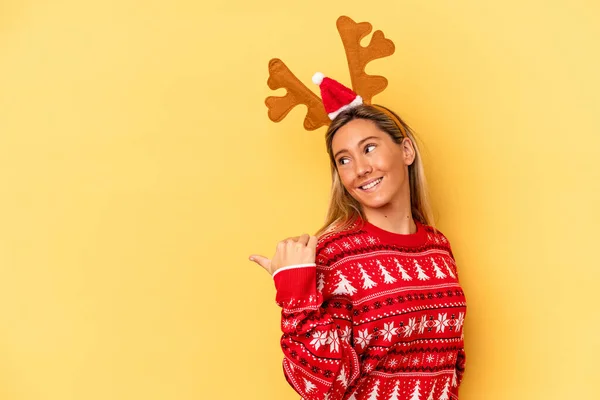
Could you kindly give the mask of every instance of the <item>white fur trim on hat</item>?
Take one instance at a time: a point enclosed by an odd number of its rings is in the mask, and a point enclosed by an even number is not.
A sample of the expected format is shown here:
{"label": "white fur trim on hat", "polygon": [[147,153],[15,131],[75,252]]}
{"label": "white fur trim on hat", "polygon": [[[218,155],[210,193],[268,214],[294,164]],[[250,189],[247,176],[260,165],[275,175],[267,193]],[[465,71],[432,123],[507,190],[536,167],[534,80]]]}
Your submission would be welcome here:
{"label": "white fur trim on hat", "polygon": [[328,114],[329,118],[332,120],[336,118],[341,112],[347,109],[355,107],[364,103],[363,102],[362,97],[357,95],[355,99],[349,104],[345,105],[341,107],[337,110]]}

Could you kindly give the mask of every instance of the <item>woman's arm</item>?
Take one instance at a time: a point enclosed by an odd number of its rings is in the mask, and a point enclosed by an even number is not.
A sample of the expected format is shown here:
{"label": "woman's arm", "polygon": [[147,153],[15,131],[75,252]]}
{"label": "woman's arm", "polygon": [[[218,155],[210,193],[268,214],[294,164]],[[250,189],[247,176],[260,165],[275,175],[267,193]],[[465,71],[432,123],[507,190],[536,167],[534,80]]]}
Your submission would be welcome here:
{"label": "woman's arm", "polygon": [[458,351],[456,366],[457,380],[457,386],[461,386],[460,385],[463,379],[465,368],[466,358],[466,354],[464,348],[463,348]]}
{"label": "woman's arm", "polygon": [[[324,304],[322,291],[324,283],[331,280],[329,269],[323,265],[316,267],[317,237],[305,234],[298,237],[290,238],[279,242],[272,260],[260,255],[250,255],[250,260],[254,261],[272,275],[277,289],[276,301],[282,309],[282,331],[281,346],[285,357],[283,363],[285,377],[295,390],[306,400],[341,400],[348,388],[359,377],[360,369],[358,357],[351,343],[352,321],[352,304],[349,299],[337,296]],[[326,257],[319,257],[320,264],[327,264]],[[319,282],[317,282],[317,269],[319,274]]]}
{"label": "woman's arm", "polygon": [[286,378],[293,388],[306,400],[333,400],[342,399],[348,388],[359,376],[360,368],[358,357],[352,345],[351,333],[352,329],[352,305],[349,299],[336,297],[324,303],[322,293],[318,290],[317,273],[320,281],[328,281],[330,277],[325,269],[313,264],[288,268],[275,272],[274,279],[277,290],[276,302],[282,309],[281,327],[282,331],[281,346],[284,354],[283,367]]}

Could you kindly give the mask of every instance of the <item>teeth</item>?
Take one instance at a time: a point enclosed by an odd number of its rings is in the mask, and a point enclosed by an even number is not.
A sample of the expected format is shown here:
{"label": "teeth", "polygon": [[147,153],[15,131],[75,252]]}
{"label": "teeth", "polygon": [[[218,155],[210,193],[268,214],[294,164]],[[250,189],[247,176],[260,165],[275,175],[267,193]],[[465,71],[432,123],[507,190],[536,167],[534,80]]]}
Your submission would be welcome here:
{"label": "teeth", "polygon": [[380,182],[382,178],[380,178],[375,181],[367,185],[360,187],[364,190],[370,189],[371,188],[375,186]]}

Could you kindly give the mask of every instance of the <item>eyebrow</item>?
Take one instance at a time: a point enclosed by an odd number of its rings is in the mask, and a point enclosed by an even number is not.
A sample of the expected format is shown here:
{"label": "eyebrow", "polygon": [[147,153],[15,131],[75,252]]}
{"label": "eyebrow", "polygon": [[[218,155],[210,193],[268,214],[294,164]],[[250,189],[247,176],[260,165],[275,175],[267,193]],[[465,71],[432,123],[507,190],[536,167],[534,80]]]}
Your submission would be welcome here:
{"label": "eyebrow", "polygon": [[[371,139],[375,139],[379,140],[379,138],[375,136],[370,136],[368,137],[367,137],[358,142],[357,146],[359,147],[365,142]],[[334,159],[338,159],[336,158],[342,153],[347,152],[349,151],[345,149],[341,149],[343,150],[339,150],[334,156]]]}

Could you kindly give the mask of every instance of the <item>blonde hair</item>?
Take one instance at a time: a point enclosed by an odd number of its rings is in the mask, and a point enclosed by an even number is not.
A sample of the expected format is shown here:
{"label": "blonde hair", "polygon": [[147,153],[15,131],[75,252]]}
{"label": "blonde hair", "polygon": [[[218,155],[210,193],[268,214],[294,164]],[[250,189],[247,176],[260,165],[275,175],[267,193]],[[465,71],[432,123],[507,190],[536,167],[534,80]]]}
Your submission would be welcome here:
{"label": "blonde hair", "polygon": [[[347,229],[356,223],[359,219],[366,220],[361,205],[347,191],[340,180],[333,155],[332,144],[334,135],[342,126],[355,119],[364,119],[372,121],[383,131],[389,135],[395,143],[400,144],[405,136],[410,139],[415,150],[415,158],[413,163],[408,166],[411,207],[413,218],[423,224],[435,227],[428,192],[428,188],[421,155],[412,129],[394,112],[382,106],[365,104],[342,111],[332,122],[325,135],[327,151],[330,159],[332,182],[329,207],[324,224],[315,235],[319,237],[327,233]],[[392,115],[397,121],[395,123]]]}

